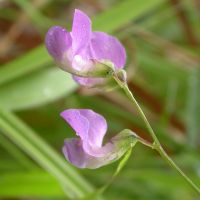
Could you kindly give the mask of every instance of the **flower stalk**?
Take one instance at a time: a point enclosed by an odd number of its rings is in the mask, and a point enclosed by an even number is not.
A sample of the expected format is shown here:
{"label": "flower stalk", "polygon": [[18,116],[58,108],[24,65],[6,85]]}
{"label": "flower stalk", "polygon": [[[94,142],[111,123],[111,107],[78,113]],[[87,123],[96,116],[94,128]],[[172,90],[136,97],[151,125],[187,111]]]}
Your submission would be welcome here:
{"label": "flower stalk", "polygon": [[112,74],[114,79],[122,90],[125,92],[126,96],[130,99],[137,109],[140,115],[144,122],[146,127],[154,141],[152,145],[146,145],[146,142],[142,143],[145,145],[151,147],[151,148],[156,150],[165,161],[181,175],[187,182],[196,192],[200,194],[200,188],[184,173],[169,156],[165,151],[161,145],[160,142],[157,137],[149,122],[141,108],[137,101],[130,90],[129,89],[127,84],[126,81],[121,81],[116,74]]}
{"label": "flower stalk", "polygon": [[63,149],[63,152],[67,160],[79,168],[89,168],[94,169],[110,163],[120,158],[129,148],[134,146],[138,142],[139,142],[157,151],[163,159],[167,161],[169,165],[173,168],[200,194],[200,189],[174,162],[167,154],[161,145],[155,133],[140,106],[131,92],[128,87],[126,79],[126,73],[123,69],[126,62],[126,53],[125,49],[118,39],[104,32],[92,31],[92,24],[90,19],[84,12],[75,9],[71,33],[64,28],[59,26],[54,26],[50,28],[46,35],[45,41],[46,47],[49,53],[60,67],[62,69],[72,74],[74,80],[80,85],[88,87],[98,87],[96,88],[107,90],[119,85],[137,109],[147,128],[153,140],[152,144],[139,137],[129,130],[124,130],[111,139],[111,141],[103,145],[103,139],[107,129],[107,124],[105,119],[100,114],[88,109],[69,109],[62,112],[61,115],[66,122],[72,127],[79,138],[66,139]]}

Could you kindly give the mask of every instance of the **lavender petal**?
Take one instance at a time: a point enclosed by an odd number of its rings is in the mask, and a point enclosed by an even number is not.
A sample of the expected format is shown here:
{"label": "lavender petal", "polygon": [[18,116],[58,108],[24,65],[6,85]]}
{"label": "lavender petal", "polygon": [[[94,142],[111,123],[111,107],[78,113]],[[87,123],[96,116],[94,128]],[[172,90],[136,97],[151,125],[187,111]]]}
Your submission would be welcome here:
{"label": "lavender petal", "polygon": [[93,55],[93,59],[102,60],[108,60],[114,63],[114,65],[118,68],[123,68],[125,64],[126,60],[126,54],[125,50],[123,46],[119,41],[118,39],[105,33],[101,32],[93,32],[92,38],[90,43]]}
{"label": "lavender petal", "polygon": [[85,117],[81,115],[79,109],[67,109],[69,110],[65,110],[60,114],[63,119],[73,128],[76,133],[82,140],[86,140],[87,142],[88,138],[89,126],[89,121]]}
{"label": "lavender petal", "polygon": [[92,32],[91,27],[91,23],[90,19],[86,14],[81,11],[76,9],[74,15],[72,30],[71,34],[72,36],[72,48],[74,55],[78,54],[78,52],[82,49],[87,47],[89,43],[91,36]]}
{"label": "lavender petal", "polygon": [[49,54],[53,56],[55,60],[60,61],[62,61],[64,54],[66,54],[69,48],[71,47],[72,43],[70,33],[67,32],[64,28],[57,26],[52,26],[48,31],[46,35],[45,41],[46,47],[49,53]]}
{"label": "lavender petal", "polygon": [[90,87],[92,87],[103,84],[105,80],[103,79],[105,78],[90,78],[77,76],[73,76],[73,79],[79,84],[83,86]]}

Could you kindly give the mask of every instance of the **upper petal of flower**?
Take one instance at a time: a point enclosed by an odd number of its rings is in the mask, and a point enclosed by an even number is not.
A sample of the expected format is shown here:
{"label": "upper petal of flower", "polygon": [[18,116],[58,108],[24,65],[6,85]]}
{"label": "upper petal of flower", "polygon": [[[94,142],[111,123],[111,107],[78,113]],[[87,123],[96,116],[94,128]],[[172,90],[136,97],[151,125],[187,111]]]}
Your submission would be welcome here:
{"label": "upper petal of flower", "polygon": [[101,147],[103,140],[105,133],[106,135],[107,125],[106,120],[100,115],[89,109],[69,109],[62,112],[61,115],[64,118],[80,137],[83,142],[85,145],[84,146],[88,149],[84,149],[90,154],[90,147],[94,147],[95,149]]}
{"label": "upper petal of flower", "polygon": [[75,56],[81,49],[82,49],[87,47],[90,41],[91,36],[92,32],[91,27],[91,23],[90,19],[86,14],[81,11],[76,9],[74,14],[72,30],[71,34],[72,36],[72,49]]}
{"label": "upper petal of flower", "polygon": [[69,33],[63,28],[58,26],[52,26],[48,31],[46,35],[45,42],[48,52],[53,56],[55,60],[60,61],[62,60],[64,55],[66,54],[68,49],[71,47],[72,43],[71,37]]}
{"label": "upper petal of flower", "polygon": [[87,142],[88,138],[89,124],[89,123],[88,119],[81,115],[79,109],[69,109],[64,111],[60,114],[65,121],[73,128],[76,133],[82,140],[86,140]]}
{"label": "upper petal of flower", "polygon": [[99,114],[89,109],[80,109],[79,111],[81,115],[85,117],[89,122],[88,140],[89,145],[92,146],[97,147],[101,147],[102,145],[103,140],[105,133],[106,135],[107,128],[107,124],[105,118]]}
{"label": "upper petal of flower", "polygon": [[126,54],[125,50],[123,46],[119,41],[118,39],[105,33],[101,32],[93,32],[92,38],[90,42],[91,48],[93,55],[93,59],[102,60],[108,60],[114,63],[117,68],[123,68],[125,64],[126,60]]}

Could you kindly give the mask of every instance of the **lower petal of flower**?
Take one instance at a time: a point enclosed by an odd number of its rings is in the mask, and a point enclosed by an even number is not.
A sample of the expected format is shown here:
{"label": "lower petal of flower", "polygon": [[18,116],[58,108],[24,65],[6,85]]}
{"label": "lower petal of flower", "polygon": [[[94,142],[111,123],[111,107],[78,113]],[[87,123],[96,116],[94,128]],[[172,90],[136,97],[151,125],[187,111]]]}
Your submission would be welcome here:
{"label": "lower petal of flower", "polygon": [[106,79],[107,78],[91,78],[76,76],[74,74],[73,78],[77,83],[83,86],[90,87],[94,87],[99,85],[103,85],[105,83]]}
{"label": "lower petal of flower", "polygon": [[84,151],[82,147],[82,141],[80,139],[76,138],[71,138],[73,139],[69,139],[65,140],[63,148],[63,152],[65,156],[66,159],[71,163],[76,166],[80,168],[82,168],[86,167],[87,157],[87,156]]}
{"label": "lower petal of flower", "polygon": [[77,138],[65,140],[64,146],[63,148],[63,152],[67,160],[74,165],[79,168],[87,168],[94,169],[111,163],[117,160],[134,145],[136,144],[137,140],[137,139],[134,135],[130,134],[129,135],[126,130],[121,132],[110,140],[112,141],[108,143],[103,147],[98,148],[98,153],[102,153],[101,157],[93,156],[88,154],[84,149],[82,140]]}

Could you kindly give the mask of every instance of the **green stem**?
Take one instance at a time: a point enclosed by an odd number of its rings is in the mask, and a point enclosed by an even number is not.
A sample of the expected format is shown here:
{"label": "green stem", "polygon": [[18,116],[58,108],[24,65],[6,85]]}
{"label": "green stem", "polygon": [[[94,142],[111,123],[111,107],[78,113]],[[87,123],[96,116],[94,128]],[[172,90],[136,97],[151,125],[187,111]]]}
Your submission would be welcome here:
{"label": "green stem", "polygon": [[175,163],[167,154],[161,146],[159,146],[161,147],[157,149],[157,150],[163,158],[164,159],[169,163],[169,166],[170,164],[172,168],[176,169],[179,174],[192,186],[195,191],[200,194],[200,188],[186,175]]}
{"label": "green stem", "polygon": [[133,103],[136,107],[139,113],[145,124],[147,129],[152,137],[154,141],[154,143],[152,146],[161,156],[161,157],[167,161],[169,165],[177,171],[192,187],[194,190],[200,194],[200,188],[181,170],[167,154],[161,145],[157,137],[150,124],[141,108],[131,92],[128,87],[126,83],[127,82],[123,82],[117,77],[115,76],[113,77],[117,83],[123,90],[127,96]]}

